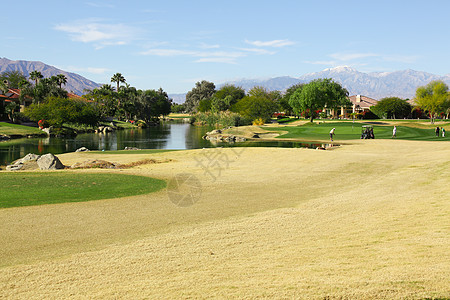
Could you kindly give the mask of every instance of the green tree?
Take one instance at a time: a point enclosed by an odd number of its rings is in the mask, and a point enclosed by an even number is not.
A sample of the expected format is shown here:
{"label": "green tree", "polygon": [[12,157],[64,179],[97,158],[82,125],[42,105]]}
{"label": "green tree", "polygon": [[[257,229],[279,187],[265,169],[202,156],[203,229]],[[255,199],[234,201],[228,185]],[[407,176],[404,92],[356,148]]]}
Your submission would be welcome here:
{"label": "green tree", "polygon": [[99,112],[95,105],[82,100],[74,100],[66,98],[52,97],[48,97],[43,103],[30,105],[29,107],[25,109],[25,115],[32,120],[36,122],[42,119],[46,120],[52,126],[60,127],[66,123],[71,123],[83,125],[88,125],[93,127],[97,125],[100,119]]}
{"label": "green tree", "polygon": [[240,100],[233,106],[231,110],[240,114],[245,118],[249,119],[253,121],[259,119],[261,119],[266,122],[266,121],[270,120],[274,112],[276,112],[278,107],[277,103],[272,99],[272,95],[268,91],[261,87],[254,87],[249,91],[247,96],[246,96]]}
{"label": "green tree", "polygon": [[408,117],[411,113],[412,107],[407,101],[397,97],[387,97],[380,100],[376,105],[371,107],[370,110],[374,113],[379,117],[384,118],[394,118],[392,119]]}
{"label": "green tree", "polygon": [[212,98],[208,98],[200,100],[199,104],[197,108],[197,111],[200,112],[206,112],[211,110],[211,108]]}
{"label": "green tree", "polygon": [[313,120],[316,116],[316,112],[326,107],[331,109],[343,106],[349,106],[348,91],[339,84],[331,79],[326,78],[324,79],[316,79],[305,85],[300,89],[296,90],[290,98],[290,103],[296,113],[301,112],[310,112],[310,121],[313,122]]}
{"label": "green tree", "polygon": [[[280,111],[282,111],[286,113],[286,115],[292,115],[294,112],[293,107],[295,107],[296,108],[300,106],[296,105],[292,106],[290,103],[291,96],[298,90],[302,89],[304,85],[303,83],[300,83],[293,85],[288,88],[285,93],[281,99],[279,103]],[[297,116],[301,114],[296,112]]]}
{"label": "green tree", "polygon": [[63,89],[59,88],[54,79],[48,78],[44,78],[35,85],[28,85],[22,88],[20,96],[20,100],[23,102],[31,98],[33,103],[40,103],[44,101],[48,97],[54,97],[67,98],[68,96],[67,92]]}
{"label": "green tree", "polygon": [[4,93],[8,91],[8,84],[7,80],[0,80],[0,92],[3,92]]}
{"label": "green tree", "polygon": [[15,102],[10,102],[9,104],[5,106],[5,112],[10,120],[10,121],[14,122],[16,120],[14,120],[16,116],[16,112],[19,107],[19,105]]}
{"label": "green tree", "polygon": [[121,73],[118,73],[114,74],[111,78],[111,82],[117,83],[115,84],[117,85],[116,92],[118,92],[120,87],[120,83],[125,83],[126,81],[124,77]]}
{"label": "green tree", "polygon": [[172,104],[171,108],[171,112],[176,113],[183,113],[185,111],[185,107],[184,104]]}
{"label": "green tree", "polygon": [[198,111],[199,102],[204,99],[207,99],[212,97],[215,92],[215,87],[214,83],[203,80],[204,81],[198,82],[197,82],[195,87],[190,91],[186,94],[186,99],[185,103],[186,111],[189,113],[193,113]]}
{"label": "green tree", "polygon": [[58,84],[61,89],[63,84],[64,86],[67,82],[67,77],[63,74],[58,74],[57,76],[56,74],[57,84]]}
{"label": "green tree", "polygon": [[416,93],[416,99],[417,107],[429,113],[431,121],[433,124],[438,113],[445,113],[450,106],[450,102],[448,94],[448,86],[444,82],[440,81],[433,81],[428,84],[424,86],[417,88]]}
{"label": "green tree", "polygon": [[6,71],[0,74],[0,82],[4,83],[6,80],[7,84],[8,89],[9,88],[16,89],[20,88],[24,81],[28,82],[26,77],[19,71]]}
{"label": "green tree", "polygon": [[36,71],[32,71],[29,75],[30,79],[35,81],[35,86],[37,85],[40,79],[44,78],[41,72],[34,70]]}
{"label": "green tree", "polygon": [[223,99],[223,100],[227,98],[228,107],[230,107],[236,103],[245,96],[245,90],[241,87],[237,87],[233,85],[229,84],[223,86],[213,95],[218,99]]}
{"label": "green tree", "polygon": [[147,123],[152,123],[159,120],[157,119],[163,115],[169,115],[171,106],[171,101],[166,93],[161,88],[157,91],[151,90],[140,91],[136,104],[137,108],[136,110],[137,114],[136,114],[139,119],[143,120]]}

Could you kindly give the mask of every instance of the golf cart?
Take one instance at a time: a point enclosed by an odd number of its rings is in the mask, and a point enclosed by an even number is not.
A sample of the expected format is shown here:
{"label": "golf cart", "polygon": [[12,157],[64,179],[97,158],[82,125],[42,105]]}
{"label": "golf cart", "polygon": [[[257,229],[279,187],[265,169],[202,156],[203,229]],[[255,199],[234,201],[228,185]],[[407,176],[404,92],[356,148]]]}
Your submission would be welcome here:
{"label": "golf cart", "polygon": [[373,125],[363,125],[362,128],[361,139],[374,139]]}

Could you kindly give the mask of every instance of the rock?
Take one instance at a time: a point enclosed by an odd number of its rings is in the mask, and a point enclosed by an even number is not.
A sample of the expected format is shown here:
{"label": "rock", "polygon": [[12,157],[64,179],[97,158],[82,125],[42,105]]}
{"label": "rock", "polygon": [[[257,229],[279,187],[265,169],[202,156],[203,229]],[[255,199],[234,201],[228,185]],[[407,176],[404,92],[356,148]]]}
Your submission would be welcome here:
{"label": "rock", "polygon": [[22,158],[18,160],[17,160],[12,164],[16,165],[19,164],[23,164],[32,161],[37,161],[40,157],[40,155],[37,155],[35,154],[30,153],[28,154]]}
{"label": "rock", "polygon": [[141,150],[141,149],[134,147],[125,147],[124,150]]}
{"label": "rock", "polygon": [[109,132],[113,132],[114,130],[112,127],[108,126],[103,129],[103,130],[105,133]]}
{"label": "rock", "polygon": [[10,139],[10,136],[4,134],[0,134],[0,141],[5,141]]}
{"label": "rock", "polygon": [[52,130],[52,128],[50,127],[46,128],[43,128],[40,130],[44,132],[48,135],[50,135]]}
{"label": "rock", "polygon": [[89,160],[82,162],[83,163],[78,162],[74,164],[69,168],[73,169],[88,169],[93,168],[110,169],[114,169],[118,167],[118,165],[104,160],[97,160],[93,159],[95,160]]}
{"label": "rock", "polygon": [[91,151],[85,147],[82,147],[78,149],[74,152],[86,152]]}
{"label": "rock", "polygon": [[208,135],[221,134],[222,134],[222,131],[219,129],[215,130],[211,130],[213,131],[207,133]]}
{"label": "rock", "polygon": [[10,171],[14,171],[21,170],[23,168],[23,164],[22,164],[18,163],[20,164],[15,164],[6,166],[6,170]]}
{"label": "rock", "polygon": [[38,167],[42,170],[49,170],[64,169],[64,165],[61,162],[57,157],[50,153],[43,155],[37,160]]}
{"label": "rock", "polygon": [[245,142],[246,140],[246,138],[237,136],[235,139],[236,142]]}

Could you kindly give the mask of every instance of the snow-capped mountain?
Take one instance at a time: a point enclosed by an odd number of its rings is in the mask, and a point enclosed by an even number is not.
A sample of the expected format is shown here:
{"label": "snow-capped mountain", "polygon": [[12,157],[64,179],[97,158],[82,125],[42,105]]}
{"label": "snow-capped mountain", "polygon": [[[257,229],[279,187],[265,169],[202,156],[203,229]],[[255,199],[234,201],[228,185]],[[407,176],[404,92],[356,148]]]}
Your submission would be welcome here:
{"label": "snow-capped mountain", "polygon": [[384,97],[393,96],[404,98],[413,98],[417,87],[425,85],[434,80],[441,80],[450,86],[450,74],[443,76],[412,70],[408,70],[389,72],[381,72],[365,73],[347,66],[338,67],[325,69],[322,71],[303,75],[299,77],[279,77],[262,80],[251,80],[247,79],[230,82],[228,83],[243,87],[246,91],[255,86],[262,86],[270,90],[278,90],[283,91],[294,84],[301,83],[306,83],[314,79],[323,78],[331,78],[340,83],[349,91],[350,95],[359,94],[373,98],[380,99]]}

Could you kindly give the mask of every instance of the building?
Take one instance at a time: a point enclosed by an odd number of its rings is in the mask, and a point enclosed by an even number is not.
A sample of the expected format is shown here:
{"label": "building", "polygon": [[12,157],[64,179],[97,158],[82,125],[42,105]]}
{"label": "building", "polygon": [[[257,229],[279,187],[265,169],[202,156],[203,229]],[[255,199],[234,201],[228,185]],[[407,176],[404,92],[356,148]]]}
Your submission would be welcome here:
{"label": "building", "polygon": [[330,110],[324,109],[323,111],[334,118],[342,118],[340,119],[349,118],[350,113],[363,113],[366,111],[370,111],[370,107],[377,104],[378,100],[373,99],[366,96],[360,95],[354,95],[349,97],[350,103],[351,101],[351,106],[347,107],[342,107],[338,109],[334,109]]}

